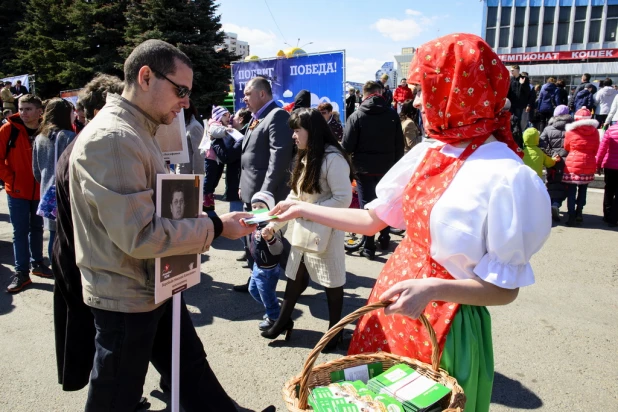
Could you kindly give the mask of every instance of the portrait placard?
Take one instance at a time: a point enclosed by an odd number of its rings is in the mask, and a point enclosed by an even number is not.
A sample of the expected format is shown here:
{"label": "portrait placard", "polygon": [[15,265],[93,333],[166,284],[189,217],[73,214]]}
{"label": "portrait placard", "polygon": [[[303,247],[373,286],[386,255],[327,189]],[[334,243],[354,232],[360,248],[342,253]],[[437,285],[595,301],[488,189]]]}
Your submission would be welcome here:
{"label": "portrait placard", "polygon": [[[156,211],[157,215],[163,218],[170,219],[197,218],[201,210],[203,176],[197,175],[186,175],[158,174],[157,179],[157,186]],[[155,259],[155,302],[158,303],[199,283],[200,279],[200,255],[196,254],[169,256]]]}
{"label": "portrait placard", "polygon": [[170,125],[161,124],[157,130],[155,138],[163,154],[165,160],[170,162],[172,164],[183,164],[189,162],[188,148],[184,115],[184,111],[181,110],[180,112]]}

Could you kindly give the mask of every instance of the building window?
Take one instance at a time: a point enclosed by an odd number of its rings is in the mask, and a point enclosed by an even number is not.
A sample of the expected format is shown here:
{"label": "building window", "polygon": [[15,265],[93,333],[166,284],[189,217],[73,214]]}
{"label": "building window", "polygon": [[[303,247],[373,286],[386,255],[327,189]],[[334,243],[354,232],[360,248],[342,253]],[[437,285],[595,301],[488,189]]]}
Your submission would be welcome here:
{"label": "building window", "polygon": [[615,6],[608,6],[607,11],[607,15],[605,37],[605,42],[617,42],[618,20],[618,5]]}
{"label": "building window", "polygon": [[551,46],[553,42],[554,17],[555,15],[555,7],[545,7],[544,12],[543,24],[542,41],[542,46]]}
{"label": "building window", "polygon": [[527,47],[536,47],[537,43],[539,24],[540,11],[540,7],[530,7],[529,17],[528,32],[527,43]]}
{"label": "building window", "polygon": [[573,35],[573,43],[584,43],[584,37],[586,20],[587,6],[576,6],[575,19]]}
{"label": "building window", "polygon": [[591,16],[589,30],[589,37],[588,41],[592,43],[600,42],[600,33],[602,18],[603,10],[603,6],[595,6],[591,8]]}
{"label": "building window", "polygon": [[495,47],[495,38],[497,23],[497,13],[498,7],[488,7],[487,12],[486,38],[485,39],[486,41],[492,48]]}
{"label": "building window", "polygon": [[557,40],[557,45],[567,45],[568,43],[569,28],[570,22],[571,7],[567,6],[560,8],[559,13],[558,27]]}
{"label": "building window", "polygon": [[525,24],[525,11],[526,11],[524,7],[517,7],[516,9],[515,22],[513,42],[513,47],[523,47],[523,36]]}
{"label": "building window", "polygon": [[501,13],[500,24],[500,28],[499,47],[509,47],[509,40],[510,32],[511,24],[510,26],[511,20],[511,13],[512,7],[502,7]]}

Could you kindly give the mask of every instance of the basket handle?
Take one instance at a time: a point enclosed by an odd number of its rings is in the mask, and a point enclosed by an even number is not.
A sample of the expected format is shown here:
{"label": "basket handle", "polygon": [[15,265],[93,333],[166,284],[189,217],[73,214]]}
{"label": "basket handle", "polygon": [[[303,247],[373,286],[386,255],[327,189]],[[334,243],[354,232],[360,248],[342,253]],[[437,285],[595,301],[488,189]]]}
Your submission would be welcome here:
{"label": "basket handle", "polygon": [[[362,316],[375,310],[387,307],[394,302],[390,301],[382,301],[364,306],[349,314],[341,320],[327,332],[323,336],[310,353],[303,367],[301,374],[299,394],[299,409],[306,409],[309,392],[308,385],[308,381],[314,365],[319,355],[330,340],[335,337],[343,330],[345,326],[355,321]],[[439,370],[440,356],[439,347],[434,329],[425,316],[421,313],[419,319],[429,333],[432,349],[431,361],[433,370],[437,372]]]}

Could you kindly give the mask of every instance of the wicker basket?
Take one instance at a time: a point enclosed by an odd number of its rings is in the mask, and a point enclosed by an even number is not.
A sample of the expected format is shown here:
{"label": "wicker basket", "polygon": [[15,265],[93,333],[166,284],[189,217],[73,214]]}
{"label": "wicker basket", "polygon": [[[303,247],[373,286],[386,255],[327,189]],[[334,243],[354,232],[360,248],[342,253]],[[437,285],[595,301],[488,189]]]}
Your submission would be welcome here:
{"label": "wicker basket", "polygon": [[[331,382],[329,373],[347,368],[378,362],[382,362],[386,370],[394,365],[402,363],[409,365],[423,375],[448,387],[451,391],[450,396],[444,399],[443,411],[452,412],[463,412],[466,400],[463,390],[455,378],[449,376],[447,372],[439,368],[440,355],[435,332],[426,318],[422,314],[420,320],[429,332],[433,349],[432,356],[432,365],[410,358],[381,352],[377,353],[347,356],[313,367],[314,363],[326,344],[340,332],[348,324],[356,320],[368,312],[388,306],[391,302],[378,302],[358,309],[344,318],[326,333],[308,356],[300,375],[294,377],[285,383],[282,391],[284,400],[289,411],[296,412],[312,411],[307,402],[310,389],[320,386],[328,386]],[[300,386],[298,392],[296,386]]]}

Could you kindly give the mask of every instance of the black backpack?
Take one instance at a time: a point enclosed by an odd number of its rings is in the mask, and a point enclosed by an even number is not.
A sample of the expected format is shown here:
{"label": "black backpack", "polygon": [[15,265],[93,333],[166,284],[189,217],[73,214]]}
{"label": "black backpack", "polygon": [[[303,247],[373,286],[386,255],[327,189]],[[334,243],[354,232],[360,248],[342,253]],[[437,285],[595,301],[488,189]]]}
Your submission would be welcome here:
{"label": "black backpack", "polygon": [[19,135],[19,129],[12,124],[11,125],[11,131],[9,139],[7,143],[5,154],[5,159],[8,159],[9,153],[11,149],[11,148],[15,148],[16,144],[16,140]]}

